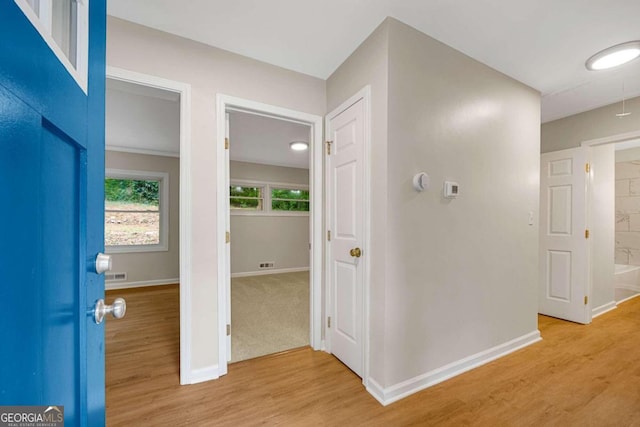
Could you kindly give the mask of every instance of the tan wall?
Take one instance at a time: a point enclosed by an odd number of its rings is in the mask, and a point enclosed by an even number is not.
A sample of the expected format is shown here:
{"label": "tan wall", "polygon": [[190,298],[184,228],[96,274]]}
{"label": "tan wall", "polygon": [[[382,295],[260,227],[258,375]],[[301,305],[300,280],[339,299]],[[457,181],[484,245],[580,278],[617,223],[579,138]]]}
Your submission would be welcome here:
{"label": "tan wall", "polygon": [[[179,158],[171,157],[127,153],[110,151],[106,151],[105,164],[107,169],[116,169],[140,171],[164,172],[169,174],[169,221],[168,240],[169,250],[165,251],[137,253],[117,253],[111,254],[113,261],[113,272],[127,272],[127,283],[145,282],[150,281],[175,282],[179,277],[179,165]],[[110,287],[111,283],[107,282],[106,287]],[[111,282],[116,285],[121,282]]]}
{"label": "tan wall", "polygon": [[[387,385],[398,383],[528,334],[537,330],[538,226],[528,224],[529,211],[538,214],[538,201],[540,97],[538,92],[395,20],[391,20],[389,44],[388,244],[387,249],[387,326],[386,347]],[[413,174],[424,170],[431,176],[432,190],[422,193],[415,192],[411,185]],[[444,200],[441,191],[445,180],[457,181],[461,187],[459,199]]]}
{"label": "tan wall", "polygon": [[[275,263],[274,269],[309,268],[309,248],[310,216],[244,215],[236,215],[232,212],[230,217],[231,227],[231,274],[246,273],[259,271],[259,263],[267,261]],[[263,165],[253,163],[230,161],[230,177],[232,182],[236,179],[275,183],[309,185],[309,170],[305,169]]]}
{"label": "tan wall", "polygon": [[217,243],[216,223],[219,210],[216,205],[216,152],[215,141],[217,128],[215,102],[218,93],[249,99],[312,114],[323,115],[325,111],[325,84],[322,80],[267,64],[189,40],[114,18],[108,17],[107,65],[191,84],[192,93],[191,143],[192,165],[191,169],[193,229],[191,253],[192,283],[191,297],[192,317],[192,356],[191,365],[193,369],[214,368],[218,363],[218,291],[216,262],[217,256]]}
{"label": "tan wall", "polygon": [[621,112],[621,102],[543,124],[541,130],[541,149],[542,153],[577,147],[584,141],[612,136],[631,132],[640,131],[640,96],[626,101],[626,109],[635,113],[622,118],[616,117],[615,114]]}

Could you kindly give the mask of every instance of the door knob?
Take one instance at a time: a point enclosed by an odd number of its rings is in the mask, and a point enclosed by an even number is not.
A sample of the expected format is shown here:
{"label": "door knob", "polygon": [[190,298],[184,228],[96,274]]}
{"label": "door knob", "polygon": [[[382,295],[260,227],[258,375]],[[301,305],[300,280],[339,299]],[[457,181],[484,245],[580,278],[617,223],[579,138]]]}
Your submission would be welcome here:
{"label": "door knob", "polygon": [[95,305],[94,312],[94,319],[97,324],[101,324],[107,314],[112,314],[114,318],[119,319],[125,316],[126,312],[126,301],[122,298],[116,298],[112,305],[106,305],[103,299],[98,300]]}
{"label": "door knob", "polygon": [[97,274],[101,274],[107,271],[110,271],[112,267],[112,257],[103,253],[98,253],[96,257],[95,264],[95,270]]}
{"label": "door knob", "polygon": [[357,258],[361,257],[361,255],[362,253],[360,248],[357,247],[350,250],[350,255]]}

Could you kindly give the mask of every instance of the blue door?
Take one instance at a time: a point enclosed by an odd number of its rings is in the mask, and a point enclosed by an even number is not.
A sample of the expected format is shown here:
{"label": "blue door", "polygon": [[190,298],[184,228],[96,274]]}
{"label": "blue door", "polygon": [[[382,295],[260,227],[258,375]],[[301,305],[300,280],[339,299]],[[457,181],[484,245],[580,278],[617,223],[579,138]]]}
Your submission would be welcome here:
{"label": "blue door", "polygon": [[[14,0],[1,0],[0,6],[0,222],[2,226],[0,245],[0,405],[64,405],[65,426],[99,426],[105,424],[104,395],[104,327],[93,321],[93,308],[96,301],[104,297],[104,279],[96,273],[92,260],[103,250],[104,120],[106,6],[104,0],[90,0],[87,86],[85,91],[70,74]],[[75,0],[54,0],[54,5],[64,3],[73,7]]]}

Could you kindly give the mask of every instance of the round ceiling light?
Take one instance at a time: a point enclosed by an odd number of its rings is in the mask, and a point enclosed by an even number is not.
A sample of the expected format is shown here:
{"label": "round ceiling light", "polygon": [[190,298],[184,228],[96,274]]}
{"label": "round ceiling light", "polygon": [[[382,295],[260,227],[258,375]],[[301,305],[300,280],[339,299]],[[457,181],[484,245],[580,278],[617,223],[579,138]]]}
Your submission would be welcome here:
{"label": "round ceiling light", "polygon": [[291,149],[295,151],[304,151],[308,149],[308,143],[303,141],[294,141],[289,144]]}
{"label": "round ceiling light", "polygon": [[588,70],[603,70],[613,68],[622,65],[640,57],[640,41],[631,41],[607,48],[595,54],[586,61],[585,65]]}

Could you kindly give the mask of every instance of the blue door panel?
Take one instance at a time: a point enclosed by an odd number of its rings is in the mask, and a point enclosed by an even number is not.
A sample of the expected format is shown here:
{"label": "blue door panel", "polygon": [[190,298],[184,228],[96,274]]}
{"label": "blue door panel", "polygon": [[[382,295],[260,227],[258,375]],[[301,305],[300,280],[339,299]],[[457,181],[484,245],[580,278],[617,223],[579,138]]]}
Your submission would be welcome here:
{"label": "blue door panel", "polygon": [[42,129],[41,157],[47,160],[42,162],[39,206],[43,208],[40,213],[42,226],[40,252],[40,263],[42,271],[41,296],[44,305],[42,312],[44,324],[42,340],[45,349],[42,353],[44,371],[64,372],[64,375],[56,375],[56,382],[47,381],[43,383],[43,404],[65,405],[65,421],[76,426],[80,401],[79,385],[83,382],[80,369],[81,363],[85,363],[80,350],[84,346],[79,329],[85,325],[80,322],[80,308],[85,305],[85,282],[81,273],[85,268],[85,258],[80,249],[81,224],[80,219],[81,205],[80,188],[81,172],[80,161],[82,153],[76,143],[46,121]]}

